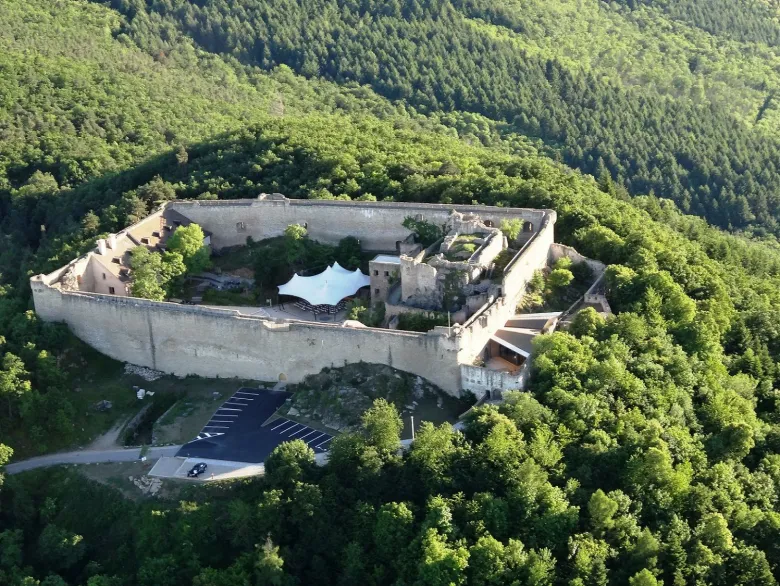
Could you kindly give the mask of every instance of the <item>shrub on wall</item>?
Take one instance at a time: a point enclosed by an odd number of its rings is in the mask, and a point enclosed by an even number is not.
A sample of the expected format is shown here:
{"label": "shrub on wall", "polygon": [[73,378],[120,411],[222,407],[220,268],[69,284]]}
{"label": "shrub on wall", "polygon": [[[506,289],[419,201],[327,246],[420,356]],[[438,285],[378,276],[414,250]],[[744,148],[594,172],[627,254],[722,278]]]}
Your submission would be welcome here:
{"label": "shrub on wall", "polygon": [[425,332],[429,331],[437,326],[444,326],[448,325],[449,319],[447,313],[433,312],[415,312],[413,313],[404,313],[399,315],[399,329],[408,331]]}
{"label": "shrub on wall", "polygon": [[384,303],[377,303],[371,308],[366,300],[358,299],[351,300],[347,307],[347,312],[346,319],[358,321],[369,327],[381,327],[384,321],[385,315],[385,307]]}
{"label": "shrub on wall", "polygon": [[402,223],[404,227],[414,232],[417,238],[417,242],[421,243],[424,247],[428,247],[444,236],[444,228],[425,220],[417,220],[411,216],[407,216]]}

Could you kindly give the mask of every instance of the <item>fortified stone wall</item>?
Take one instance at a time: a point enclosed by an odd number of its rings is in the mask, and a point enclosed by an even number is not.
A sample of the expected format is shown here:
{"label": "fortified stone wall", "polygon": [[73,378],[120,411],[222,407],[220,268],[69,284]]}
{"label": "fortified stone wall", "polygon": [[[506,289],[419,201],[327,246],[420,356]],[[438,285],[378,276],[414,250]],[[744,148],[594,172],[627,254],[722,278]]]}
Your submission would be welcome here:
{"label": "fortified stone wall", "polygon": [[79,292],[64,292],[46,286],[43,280],[36,278],[33,282],[36,310],[45,321],[65,321],[77,336],[101,352],[116,359],[180,375],[194,374],[210,377],[235,377],[278,381],[281,375],[291,382],[299,382],[308,374],[319,372],[323,368],[361,361],[386,364],[421,376],[455,395],[460,390],[460,374],[457,362],[457,338],[431,333],[414,333],[372,328],[350,328],[337,325],[289,321],[285,322],[242,316],[233,311]]}
{"label": "fortified stone wall", "polygon": [[471,263],[482,266],[488,266],[493,262],[497,255],[501,253],[505,247],[506,239],[501,233],[497,235],[493,235],[487,239],[487,241],[474,255],[470,260]]}
{"label": "fortified stone wall", "polygon": [[419,262],[409,257],[402,256],[400,260],[400,269],[402,300],[405,302],[411,298],[430,298],[430,304],[435,305],[439,301],[436,295],[437,291],[437,269],[430,265],[423,262]]}
{"label": "fortified stone wall", "polygon": [[464,364],[471,364],[487,343],[493,333],[515,314],[517,305],[535,271],[546,266],[550,247],[554,238],[554,223],[555,217],[554,212],[544,217],[538,232],[527,242],[505,269],[500,296],[489,297],[487,305],[468,320],[462,327],[462,338],[459,361]]}
{"label": "fortified stone wall", "polygon": [[547,264],[549,252],[554,243],[554,225],[556,217],[554,211],[546,214],[537,231],[506,267],[502,284],[502,291],[504,296],[519,301],[533,275],[534,271],[542,268]]}
{"label": "fortified stone wall", "polygon": [[538,226],[547,212],[543,210],[481,206],[463,206],[444,204],[433,204],[335,201],[325,200],[291,200],[275,194],[252,200],[196,201],[176,201],[168,205],[213,234],[212,243],[214,248],[245,244],[248,235],[257,240],[281,235],[286,227],[295,223],[305,225],[311,238],[322,242],[335,244],[344,237],[353,236],[359,239],[364,250],[396,251],[398,243],[403,241],[412,233],[401,225],[408,215],[441,225],[447,221],[453,209],[465,213],[475,213],[497,226],[502,219],[519,218]]}

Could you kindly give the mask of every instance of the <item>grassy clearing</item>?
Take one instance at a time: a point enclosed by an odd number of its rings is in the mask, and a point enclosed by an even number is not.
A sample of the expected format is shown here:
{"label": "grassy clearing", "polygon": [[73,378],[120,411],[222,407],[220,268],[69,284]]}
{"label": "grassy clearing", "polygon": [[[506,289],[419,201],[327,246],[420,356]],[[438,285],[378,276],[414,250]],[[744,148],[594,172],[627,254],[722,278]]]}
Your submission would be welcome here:
{"label": "grassy clearing", "polygon": [[[133,385],[140,385],[145,389],[147,384],[140,377],[123,375],[123,364],[102,355],[75,340],[73,347],[69,349],[61,363],[61,367],[68,375],[68,400],[73,407],[71,426],[67,433],[55,434],[39,437],[24,426],[20,426],[4,431],[4,441],[13,446],[15,460],[51,452],[82,448],[109,430],[116,424],[133,416],[141,406],[132,389]],[[98,411],[95,407],[98,402],[104,400],[111,401],[113,406],[109,411]]]}

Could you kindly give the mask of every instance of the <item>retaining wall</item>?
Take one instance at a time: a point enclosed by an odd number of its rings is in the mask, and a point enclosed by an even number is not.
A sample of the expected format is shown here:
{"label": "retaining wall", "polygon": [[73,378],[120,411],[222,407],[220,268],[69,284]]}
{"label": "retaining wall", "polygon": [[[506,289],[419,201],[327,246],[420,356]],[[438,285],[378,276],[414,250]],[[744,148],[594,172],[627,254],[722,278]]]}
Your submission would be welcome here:
{"label": "retaining wall", "polygon": [[558,243],[552,243],[549,248],[550,264],[552,264],[562,257],[567,257],[571,259],[573,263],[585,263],[591,268],[594,278],[600,277],[606,268],[605,264],[593,259],[584,256],[575,249],[569,246]]}

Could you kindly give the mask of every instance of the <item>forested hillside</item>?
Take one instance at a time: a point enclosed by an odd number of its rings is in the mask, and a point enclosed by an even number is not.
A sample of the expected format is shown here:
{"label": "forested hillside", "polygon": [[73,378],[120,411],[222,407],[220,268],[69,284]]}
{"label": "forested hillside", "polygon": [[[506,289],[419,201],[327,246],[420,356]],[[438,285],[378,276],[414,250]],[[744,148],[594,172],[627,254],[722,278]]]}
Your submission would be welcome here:
{"label": "forested hillside", "polygon": [[778,19],[777,4],[776,0],[711,0],[705,3],[698,0],[617,0],[633,9],[642,4],[659,7],[672,18],[702,29],[716,35],[721,35],[743,41],[757,42],[775,46],[780,43],[780,23]]}
{"label": "forested hillside", "polygon": [[[770,127],[776,130],[777,51],[761,43],[748,44],[710,36],[703,28],[684,25],[690,19],[671,19],[653,4],[620,11],[595,0],[555,2],[523,1],[454,0],[364,1],[320,0],[292,5],[285,1],[215,0],[193,3],[182,0],[113,0],[110,4],[129,17],[127,32],[149,51],[164,54],[177,34],[185,34],[205,49],[266,69],[284,63],[308,78],[324,77],[342,84],[351,81],[368,84],[380,94],[427,112],[476,112],[504,125],[509,129],[540,138],[568,164],[597,176],[607,174],[634,194],[653,192],[674,199],[683,210],[703,216],[719,226],[738,229],[753,227],[776,234],[780,180],[775,154],[778,144],[775,134],[752,128],[768,116],[774,119]],[[732,28],[731,16],[738,10],[743,22],[771,24],[762,11],[733,8],[724,12],[720,28]],[[606,51],[613,57],[588,70],[568,57],[586,53],[585,63]],[[671,64],[675,75],[664,80],[667,91],[659,91],[653,82],[654,72]],[[697,0],[683,14],[720,14],[705,0]],[[575,20],[589,23],[583,32],[561,26]],[[551,39],[570,51],[562,56],[543,39]],[[627,39],[614,51],[608,49],[615,37]],[[624,80],[637,75],[639,83]]]}
{"label": "forested hillside", "polygon": [[[365,415],[362,432],[338,436],[327,467],[312,466],[313,454],[300,443],[279,448],[267,464],[267,478],[233,486],[198,487],[177,501],[133,502],[66,469],[6,477],[0,492],[0,584],[60,586],[335,584],[731,585],[775,584],[780,571],[780,254],[774,242],[757,242],[711,227],[702,219],[682,215],[670,201],[646,193],[654,182],[631,178],[632,200],[605,172],[596,180],[543,155],[557,152],[578,167],[568,149],[612,147],[672,160],[688,148],[697,166],[643,167],[660,182],[703,181],[682,193],[726,193],[727,177],[759,186],[742,194],[749,207],[775,192],[771,128],[744,123],[722,106],[641,95],[638,77],[630,86],[605,78],[597,58],[583,72],[518,47],[520,4],[467,3],[230,3],[230,19],[222,2],[115,2],[115,9],[80,0],[9,0],[0,5],[0,405],[0,464],[11,456],[9,448],[78,443],[81,413],[72,364],[74,341],[62,328],[41,323],[31,311],[28,275],[53,268],[94,245],[95,238],[143,215],[158,201],[177,198],[235,198],[275,191],[302,198],[350,198],[541,207],[557,210],[556,239],[608,264],[608,297],[618,316],[606,320],[585,312],[570,330],[538,338],[530,392],[512,394],[502,406],[476,409],[461,432],[426,425],[407,454],[398,455],[399,417],[381,403]],[[666,7],[637,5],[606,9],[627,20],[638,13],[666,19]],[[730,209],[721,199],[697,196],[703,211]],[[539,122],[538,140],[523,138],[524,117]],[[727,18],[722,21],[732,43],[747,36]],[[549,139],[553,111],[567,139]],[[463,18],[466,11],[482,11],[479,23]],[[565,2],[550,2],[550,13],[566,9]],[[616,164],[634,164],[615,151]]]}

